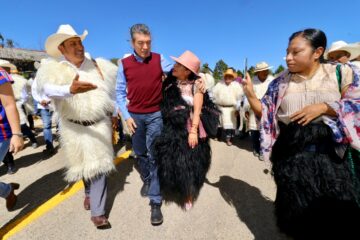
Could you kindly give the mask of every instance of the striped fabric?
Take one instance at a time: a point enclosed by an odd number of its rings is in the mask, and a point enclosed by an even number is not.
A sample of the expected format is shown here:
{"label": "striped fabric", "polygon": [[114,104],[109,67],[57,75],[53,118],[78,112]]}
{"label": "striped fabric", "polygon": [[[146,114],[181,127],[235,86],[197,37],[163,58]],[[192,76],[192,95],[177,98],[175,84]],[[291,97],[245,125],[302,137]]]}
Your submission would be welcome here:
{"label": "striped fabric", "polygon": [[[0,99],[0,142],[1,142],[8,139],[12,136],[10,125],[6,116],[5,110],[2,104]],[[4,69],[0,68],[0,85],[2,85],[8,82],[13,82],[12,78],[11,77]]]}

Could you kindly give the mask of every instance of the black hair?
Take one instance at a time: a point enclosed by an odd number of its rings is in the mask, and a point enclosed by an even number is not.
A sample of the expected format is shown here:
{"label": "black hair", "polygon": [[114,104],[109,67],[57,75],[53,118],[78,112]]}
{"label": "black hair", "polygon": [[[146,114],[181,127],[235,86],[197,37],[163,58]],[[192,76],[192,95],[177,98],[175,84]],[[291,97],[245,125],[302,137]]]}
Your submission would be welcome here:
{"label": "black hair", "polygon": [[318,29],[309,28],[294,33],[290,36],[289,41],[289,43],[295,38],[299,36],[303,37],[304,39],[308,40],[313,49],[314,50],[315,50],[320,47],[323,47],[324,51],[322,55],[320,57],[320,62],[324,62],[324,54],[327,44],[327,38],[325,34],[322,30]]}

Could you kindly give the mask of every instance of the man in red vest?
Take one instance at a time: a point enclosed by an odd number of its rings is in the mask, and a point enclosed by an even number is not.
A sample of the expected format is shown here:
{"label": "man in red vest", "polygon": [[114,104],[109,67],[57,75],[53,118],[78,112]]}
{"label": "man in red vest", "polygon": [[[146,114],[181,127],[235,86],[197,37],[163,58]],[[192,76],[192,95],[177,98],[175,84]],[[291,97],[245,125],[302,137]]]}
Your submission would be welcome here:
{"label": "man in red vest", "polygon": [[172,67],[161,54],[151,52],[151,36],[149,28],[143,24],[136,24],[131,27],[130,31],[134,53],[127,57],[123,58],[119,64],[119,68],[116,87],[116,99],[117,105],[132,135],[132,139],[133,149],[137,157],[140,174],[144,183],[140,191],[142,196],[147,196],[150,198],[151,212],[151,224],[156,225],[160,225],[163,221],[161,210],[162,197],[160,193],[159,179],[157,173],[157,165],[153,155],[152,149],[154,140],[161,132],[163,123],[160,108],[160,103],[162,99],[162,80],[165,73],[170,71]]}

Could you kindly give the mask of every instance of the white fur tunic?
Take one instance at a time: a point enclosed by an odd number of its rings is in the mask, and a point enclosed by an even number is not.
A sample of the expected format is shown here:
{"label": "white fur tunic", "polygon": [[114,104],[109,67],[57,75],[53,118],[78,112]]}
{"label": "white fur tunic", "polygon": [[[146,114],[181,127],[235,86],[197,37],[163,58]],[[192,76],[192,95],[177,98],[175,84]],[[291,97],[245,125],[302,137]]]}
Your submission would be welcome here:
{"label": "white fur tunic", "polygon": [[13,77],[14,82],[12,85],[13,90],[17,108],[19,115],[20,125],[28,123],[27,122],[27,118],[22,106],[25,102],[24,96],[23,92],[26,91],[25,89],[27,82],[27,80],[23,77],[17,74],[11,74],[12,79]]}
{"label": "white fur tunic", "polygon": [[227,86],[224,81],[220,81],[213,87],[212,91],[215,103],[218,105],[222,113],[221,116],[221,126],[225,129],[236,129],[236,118],[235,113],[240,105],[241,100],[243,95],[243,90],[241,85],[237,81],[233,81]]}
{"label": "white fur tunic", "polygon": [[[115,103],[114,99],[117,68],[114,64],[103,59],[96,59],[99,69],[97,68],[92,60],[86,58],[79,69],[67,61],[60,62],[50,59],[42,63],[37,74],[37,85],[39,93],[44,92],[44,86],[48,84],[61,86],[70,85],[77,74],[79,75],[79,81],[86,81],[96,85],[97,89],[89,91],[85,93],[76,94],[67,98],[54,98],[55,108],[59,115],[60,119],[60,128],[61,144],[66,155],[67,167],[66,180],[71,182],[79,180],[83,178],[87,180],[101,174],[107,174],[114,169],[113,158],[111,117],[108,115],[113,113]],[[93,121],[97,123],[89,126],[86,126],[69,121],[69,119],[76,121]],[[103,75],[104,79],[102,79],[101,74]]]}

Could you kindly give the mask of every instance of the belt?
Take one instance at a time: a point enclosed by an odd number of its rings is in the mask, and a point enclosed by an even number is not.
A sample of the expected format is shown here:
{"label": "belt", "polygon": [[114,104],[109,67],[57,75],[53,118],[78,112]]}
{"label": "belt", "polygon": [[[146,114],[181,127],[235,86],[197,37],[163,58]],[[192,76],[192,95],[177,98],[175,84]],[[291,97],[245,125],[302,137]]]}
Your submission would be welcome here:
{"label": "belt", "polygon": [[230,108],[234,107],[234,105],[218,105],[221,107]]}
{"label": "belt", "polygon": [[[104,116],[103,118],[96,120],[89,120],[81,121],[70,119],[66,119],[70,122],[84,126],[91,126],[103,120],[104,119],[106,118]],[[110,116],[113,114],[109,112],[108,112],[106,116]]]}

